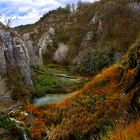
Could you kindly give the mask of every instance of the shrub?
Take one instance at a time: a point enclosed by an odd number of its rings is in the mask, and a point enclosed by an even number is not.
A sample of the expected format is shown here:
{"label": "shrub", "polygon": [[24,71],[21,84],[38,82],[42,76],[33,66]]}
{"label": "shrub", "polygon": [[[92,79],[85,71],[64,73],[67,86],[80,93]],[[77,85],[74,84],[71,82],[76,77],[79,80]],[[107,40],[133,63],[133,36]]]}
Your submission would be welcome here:
{"label": "shrub", "polygon": [[108,66],[113,63],[114,60],[113,55],[113,50],[110,46],[110,44],[105,44],[105,45],[100,44],[98,45],[94,48],[92,50],[86,51],[81,52],[77,58],[73,61],[73,71],[79,72],[84,75],[88,76],[97,74],[101,69]]}

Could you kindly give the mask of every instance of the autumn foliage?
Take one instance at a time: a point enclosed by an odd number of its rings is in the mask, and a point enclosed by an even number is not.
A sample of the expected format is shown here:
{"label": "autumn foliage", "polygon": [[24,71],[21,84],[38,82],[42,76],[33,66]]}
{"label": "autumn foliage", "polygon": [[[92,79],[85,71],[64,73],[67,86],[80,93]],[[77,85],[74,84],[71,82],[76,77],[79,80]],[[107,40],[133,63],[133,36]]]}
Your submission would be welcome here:
{"label": "autumn foliage", "polygon": [[[120,118],[125,118],[129,109],[131,100],[131,96],[122,97],[122,88],[118,87],[121,77],[121,69],[120,65],[115,65],[105,70],[99,74],[73,97],[67,99],[63,102],[58,104],[52,105],[48,105],[40,107],[36,107],[33,105],[27,105],[27,111],[34,115],[35,117],[33,125],[30,130],[31,134],[33,138],[41,137],[45,134],[47,129],[51,130],[49,134],[49,140],[58,140],[62,139],[63,140],[75,138],[73,139],[88,139],[93,133],[96,137],[100,137],[100,133],[106,136],[108,132]],[[133,71],[128,71],[127,75],[133,75]]]}
{"label": "autumn foliage", "polygon": [[135,121],[131,124],[129,126],[119,125],[117,129],[115,131],[111,136],[110,140],[129,140],[130,139],[135,140],[139,140],[140,138],[140,120],[136,120],[138,121]]}

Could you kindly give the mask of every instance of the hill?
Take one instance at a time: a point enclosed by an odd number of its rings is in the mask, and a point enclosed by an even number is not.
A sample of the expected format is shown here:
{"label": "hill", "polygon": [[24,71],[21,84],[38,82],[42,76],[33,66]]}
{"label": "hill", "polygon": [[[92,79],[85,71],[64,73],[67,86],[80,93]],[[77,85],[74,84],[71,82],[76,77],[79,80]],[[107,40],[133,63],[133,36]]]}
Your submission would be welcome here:
{"label": "hill", "polygon": [[[54,140],[120,140],[124,139],[127,140],[132,139],[136,140],[140,139],[139,129],[140,117],[139,119],[140,99],[140,35],[140,5],[139,1],[117,0],[102,0],[92,3],[85,3],[79,2],[76,9],[69,4],[64,8],[59,8],[44,15],[39,21],[34,24],[16,27],[15,29],[11,29],[0,23],[0,44],[1,48],[0,53],[0,74],[2,78],[0,85],[1,90],[0,97],[3,101],[0,105],[2,111],[0,119],[0,137],[10,140],[15,139],[31,139],[39,140],[43,139]],[[43,96],[48,102],[44,105],[35,105],[34,99],[39,99]],[[59,98],[59,102],[53,102],[52,96],[55,97],[63,93],[64,99]],[[52,95],[48,98],[48,94]],[[51,98],[50,103],[48,100]],[[15,105],[17,107],[11,107]]]}
{"label": "hill", "polygon": [[97,74],[102,68],[107,67],[119,61],[121,58],[127,51],[130,45],[135,42],[136,38],[138,37],[139,31],[140,12],[139,3],[134,2],[129,2],[126,0],[119,0],[111,1],[102,0],[92,3],[79,3],[77,8],[71,11],[70,5],[65,8],[59,8],[56,10],[50,12],[42,17],[39,21],[32,25],[22,26],[15,28],[23,37],[26,43],[27,48],[32,61],[32,57],[36,62],[32,62],[33,64],[38,62],[40,64],[57,63],[70,66],[71,71],[79,73],[88,76]]}
{"label": "hill", "polygon": [[[53,140],[63,140],[70,139],[68,140],[97,139],[130,139],[139,139],[140,136],[138,131],[139,127],[139,109],[140,105],[139,100],[139,89],[140,91],[139,81],[135,81],[139,76],[140,71],[139,66],[139,58],[137,57],[139,48],[139,38],[125,56],[119,64],[114,65],[109,68],[105,69],[100,73],[95,76],[92,81],[87,84],[74,96],[65,100],[64,102],[57,104],[46,105],[41,107],[37,107],[32,105],[28,105],[27,108],[28,112],[35,116],[34,122],[34,126],[30,128],[31,135],[35,138],[41,138],[47,128],[47,132],[48,139]],[[136,63],[131,63],[130,59]],[[38,123],[41,125],[38,129]]]}

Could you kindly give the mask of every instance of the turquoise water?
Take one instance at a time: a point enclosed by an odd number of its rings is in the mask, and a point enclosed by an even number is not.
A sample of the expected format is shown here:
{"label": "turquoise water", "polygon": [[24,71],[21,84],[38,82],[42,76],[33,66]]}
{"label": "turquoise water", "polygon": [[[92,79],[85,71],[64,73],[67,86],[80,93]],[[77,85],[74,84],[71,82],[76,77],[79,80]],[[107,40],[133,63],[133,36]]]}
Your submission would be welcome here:
{"label": "turquoise water", "polygon": [[63,101],[64,101],[64,100],[68,94],[48,94],[44,97],[40,97],[42,98],[36,99],[34,100],[34,104],[39,106],[42,105],[53,103],[57,103]]}

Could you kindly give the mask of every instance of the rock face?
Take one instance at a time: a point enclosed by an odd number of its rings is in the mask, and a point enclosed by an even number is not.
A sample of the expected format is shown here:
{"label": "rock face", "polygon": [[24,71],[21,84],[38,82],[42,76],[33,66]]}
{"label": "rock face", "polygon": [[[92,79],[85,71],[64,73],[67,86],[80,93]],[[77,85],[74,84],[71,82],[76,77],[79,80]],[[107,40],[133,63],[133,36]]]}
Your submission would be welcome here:
{"label": "rock face", "polygon": [[4,47],[1,41],[0,44],[0,75],[5,75],[6,73],[6,62],[4,54]]}
{"label": "rock face", "polygon": [[96,12],[90,23],[90,25],[95,25],[99,24],[100,18],[100,13],[98,12]]}
{"label": "rock face", "polygon": [[43,34],[41,38],[39,40],[38,47],[43,48],[41,49],[45,50],[49,47],[52,47],[53,43],[52,38],[49,33],[44,33],[46,34]]}
{"label": "rock face", "polygon": [[43,65],[43,54],[47,49],[48,48],[52,47],[53,45],[53,40],[52,40],[55,33],[54,28],[50,27],[52,28],[49,28],[49,32],[47,32],[44,34],[42,36],[39,40],[39,41],[38,45],[37,45],[39,49],[38,50],[38,55],[39,53],[38,58],[39,65]]}
{"label": "rock face", "polygon": [[96,34],[98,37],[98,39],[102,39],[104,37],[103,34],[103,24],[101,18],[101,16],[99,12],[96,12],[94,16],[89,24],[89,26],[95,27],[96,29]]}
{"label": "rock face", "polygon": [[140,10],[140,3],[136,2],[130,2],[129,5],[130,7],[136,10]]}
{"label": "rock face", "polygon": [[30,39],[30,35],[31,34],[27,33],[23,35],[23,39],[25,44],[26,49],[27,48],[30,59],[30,64],[33,65],[37,65],[38,63],[38,55],[36,47],[34,46],[32,40]]}
{"label": "rock face", "polygon": [[53,36],[55,35],[55,29],[52,27],[50,27],[48,31],[49,34]]}
{"label": "rock face", "polygon": [[[31,33],[26,33],[23,35],[23,39],[25,44],[25,46],[27,49],[29,54],[30,62],[31,65],[39,65],[39,66],[43,65],[43,53],[45,53],[45,51],[49,48],[53,46],[53,38],[55,34],[55,29],[52,27],[51,27],[47,30],[49,31],[43,34],[42,35],[39,39],[39,40],[37,39],[36,43],[31,39],[30,34],[33,34]],[[37,33],[39,32],[37,31],[36,31]]]}
{"label": "rock face", "polygon": [[56,51],[54,55],[53,60],[58,63],[65,63],[66,61],[66,57],[68,53],[68,49],[67,45],[66,45],[63,43],[59,43],[58,45],[58,49]]}
{"label": "rock face", "polygon": [[85,37],[84,40],[85,41],[91,41],[93,39],[94,35],[93,31],[89,32],[88,32]]}
{"label": "rock face", "polygon": [[27,49],[26,49],[24,44],[20,37],[18,35],[17,36],[15,32],[11,31],[8,32],[8,31],[1,30],[0,33],[0,59],[0,73],[2,77],[6,73],[8,66],[15,68],[21,69],[20,70],[23,75],[24,75],[25,79],[25,83],[29,86],[33,86],[32,80],[31,79],[30,68],[29,61],[29,57]]}

